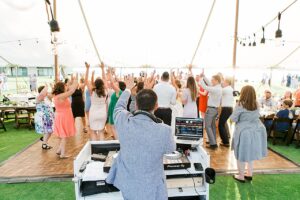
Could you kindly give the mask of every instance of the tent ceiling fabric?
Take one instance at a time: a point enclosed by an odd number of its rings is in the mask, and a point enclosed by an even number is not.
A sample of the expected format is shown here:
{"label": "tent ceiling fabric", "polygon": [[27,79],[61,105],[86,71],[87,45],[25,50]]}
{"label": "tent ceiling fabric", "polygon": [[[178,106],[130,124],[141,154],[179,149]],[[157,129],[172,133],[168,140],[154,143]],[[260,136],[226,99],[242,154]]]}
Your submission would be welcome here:
{"label": "tent ceiling fabric", "polygon": [[[86,0],[82,2],[97,45],[104,61],[113,66],[134,67],[146,64],[161,67],[182,67],[189,63],[193,54],[213,0],[192,0],[188,1],[176,0],[154,0],[150,1],[132,0],[99,1],[95,0]],[[39,43],[32,41],[23,41],[21,46],[17,43],[0,44],[0,55],[14,63],[28,66],[39,65],[46,66],[53,65],[52,47],[50,43],[50,35],[44,1],[38,0],[0,0],[1,25],[2,29],[0,33],[1,41],[15,40],[30,38],[39,38]],[[194,62],[196,66],[207,67],[230,67],[232,60],[233,37],[235,6],[235,0],[227,1],[217,1],[197,56]],[[63,44],[59,45],[59,64],[72,67],[82,66],[85,59],[94,64],[98,62],[81,14],[77,0],[57,1],[57,17],[61,30],[58,37]],[[294,0],[267,0],[263,1],[257,0],[248,1],[240,0],[239,33],[240,38],[251,35],[272,18],[281,10]],[[287,43],[283,46],[279,46],[272,42],[267,41],[267,45],[254,47],[246,47],[238,46],[237,67],[269,67],[277,63],[297,47],[300,43]],[[282,17],[281,28],[283,32],[283,40],[290,41],[299,41],[300,29],[297,21],[300,17],[300,2],[296,2]],[[298,51],[280,66],[295,68],[300,62],[300,51]],[[265,37],[274,39],[277,26],[277,20],[265,29]],[[258,34],[255,42],[259,42],[262,35]],[[0,65],[6,65],[4,61],[0,60]]]}

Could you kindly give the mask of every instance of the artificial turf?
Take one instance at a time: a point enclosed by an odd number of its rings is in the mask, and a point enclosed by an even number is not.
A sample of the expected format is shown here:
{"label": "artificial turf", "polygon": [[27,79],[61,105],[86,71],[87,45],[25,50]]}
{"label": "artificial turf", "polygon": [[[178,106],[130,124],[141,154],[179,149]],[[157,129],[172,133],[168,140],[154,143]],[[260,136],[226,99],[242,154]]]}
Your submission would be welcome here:
{"label": "artificial turf", "polygon": [[286,199],[284,200],[295,199],[300,199],[300,174],[274,174],[272,175],[255,175],[252,182],[242,183],[235,181],[232,177],[228,176],[218,176],[214,185],[211,185],[210,192],[210,199],[213,200],[240,200],[238,199],[247,200],[279,200]]}
{"label": "artificial turf", "polygon": [[[296,145],[294,144],[290,144],[292,145],[287,146],[283,144],[279,144],[273,145],[272,142],[269,141],[267,146],[276,152],[277,152],[288,158],[296,163],[298,163],[300,166],[300,148],[296,148]],[[300,197],[299,198],[300,200]]]}
{"label": "artificial turf", "polygon": [[[237,182],[230,176],[217,176],[215,184],[210,186],[210,199],[213,200],[264,200],[279,200],[299,199],[300,195],[300,174],[275,174],[273,175],[255,175],[252,183],[248,182],[243,184]],[[44,182],[42,183],[34,183],[12,184],[0,184],[0,200],[15,200],[19,199],[26,200],[75,200],[74,183],[72,182]]]}
{"label": "artificial turf", "polygon": [[5,122],[5,127],[6,125],[7,130],[5,133],[3,129],[0,130],[0,163],[22,150],[39,138],[40,136],[33,131],[35,130],[30,130],[26,127],[22,127],[18,129],[14,128],[14,122],[12,121],[10,122]]}
{"label": "artificial turf", "polygon": [[0,199],[3,200],[75,200],[74,183],[72,182],[43,182],[41,183],[31,183],[9,184],[0,184]]}

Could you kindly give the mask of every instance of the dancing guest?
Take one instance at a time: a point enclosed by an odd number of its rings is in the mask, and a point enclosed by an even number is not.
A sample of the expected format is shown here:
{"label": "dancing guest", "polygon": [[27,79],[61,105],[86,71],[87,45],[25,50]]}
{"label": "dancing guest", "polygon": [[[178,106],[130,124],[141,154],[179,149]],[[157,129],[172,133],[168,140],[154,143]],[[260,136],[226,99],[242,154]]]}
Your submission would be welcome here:
{"label": "dancing guest", "polygon": [[72,95],[72,101],[71,103],[74,120],[78,117],[80,117],[82,120],[83,128],[83,132],[86,133],[87,133],[85,115],[85,106],[83,94],[85,89],[85,87],[87,84],[89,69],[89,68],[87,65],[85,62],[86,68],[85,78],[81,78],[78,87]]}
{"label": "dancing guest", "polygon": [[117,82],[113,79],[114,71],[111,69],[109,69],[109,73],[110,81],[111,86],[114,91],[114,92],[111,96],[109,105],[108,110],[108,121],[109,129],[114,139],[118,139],[118,138],[114,125],[114,120],[113,116],[114,110],[118,100],[122,93],[126,88],[126,84],[124,82],[120,81],[119,80],[117,84],[114,82]]}
{"label": "dancing guest", "polygon": [[172,113],[172,120],[171,124],[172,132],[175,133],[175,129],[176,119],[178,117],[182,117],[183,115],[183,111],[182,94],[182,85],[180,81],[178,75],[176,78],[175,73],[176,72],[171,72],[171,82],[174,87],[175,87],[177,96],[176,99],[176,103],[175,105],[171,105]]}
{"label": "dancing guest", "polygon": [[66,144],[67,138],[74,136],[76,133],[73,115],[70,101],[69,97],[73,94],[78,87],[78,74],[76,77],[76,80],[73,76],[70,84],[68,90],[66,90],[65,84],[62,82],[57,82],[54,86],[53,93],[52,91],[55,107],[54,134],[58,137],[60,138],[60,143],[56,153],[62,159],[70,157],[66,155]]}
{"label": "dancing guest", "polygon": [[95,141],[96,140],[104,140],[105,124],[106,124],[107,116],[107,105],[106,82],[106,78],[104,70],[104,65],[102,62],[100,66],[101,67],[102,73],[102,78],[97,78],[94,82],[94,72],[92,75],[92,79],[91,83],[93,84],[88,84],[88,88],[91,96],[91,106],[89,116],[89,121],[91,132],[91,139]]}
{"label": "dancing guest", "polygon": [[210,145],[208,147],[212,149],[216,149],[218,147],[216,139],[216,118],[218,114],[218,109],[221,103],[222,94],[221,79],[219,75],[214,75],[211,80],[211,82],[205,77],[203,73],[199,76],[201,77],[200,84],[203,88],[204,89],[209,92],[208,105],[205,116],[205,127],[209,142]]}
{"label": "dancing guest", "polygon": [[136,97],[139,91],[140,93],[141,89],[142,91],[144,87],[144,82],[139,82],[134,86],[135,87],[131,89],[131,95],[129,101],[128,111],[132,112],[132,114],[135,110],[136,112]]}
{"label": "dancing guest", "polygon": [[230,134],[227,126],[226,125],[227,122],[233,111],[234,98],[233,95],[233,89],[231,85],[231,79],[229,78],[225,78],[223,83],[222,85],[223,87],[222,92],[221,109],[221,113],[219,119],[219,123],[218,127],[220,135],[222,142],[220,145],[227,147],[229,147],[229,138]]}
{"label": "dancing guest", "polygon": [[190,76],[187,80],[187,84],[185,89],[183,89],[182,102],[184,106],[183,113],[183,117],[192,118],[198,118],[198,110],[196,100],[198,95],[196,82],[194,78],[195,77]]}
{"label": "dancing guest", "polygon": [[200,77],[201,76],[197,75],[197,80],[196,80],[198,84],[199,90],[198,105],[198,109],[200,113],[202,119],[206,118],[205,117],[205,113],[207,109],[208,96],[208,92],[205,90],[203,88],[199,83],[200,81]]}
{"label": "dancing guest", "polygon": [[[86,88],[85,91],[85,102],[84,100],[85,104],[85,114],[87,118],[88,120],[89,118],[89,113],[91,105],[91,99],[90,92],[88,88]],[[90,84],[89,82],[88,84]]]}
{"label": "dancing guest", "polygon": [[172,118],[172,112],[171,105],[175,105],[176,103],[176,91],[175,89],[169,82],[170,77],[168,72],[164,72],[161,77],[161,82],[154,86],[154,91],[157,95],[158,99],[158,109],[154,112],[155,116],[163,120],[164,123],[170,126],[171,126]]}
{"label": "dancing guest", "polygon": [[[244,86],[241,91],[240,99],[231,116],[231,120],[236,123],[236,124],[233,136],[233,145],[234,154],[237,160],[237,165],[239,174],[233,176],[234,179],[240,182],[244,183],[246,179],[251,181],[253,176],[253,160],[259,160],[267,156],[267,133],[265,128],[260,119],[260,117],[256,95],[254,88],[251,86]],[[247,170],[245,174],[245,168],[247,165]]]}
{"label": "dancing guest", "polygon": [[51,136],[53,132],[54,113],[51,104],[51,94],[48,94],[48,86],[46,85],[44,86],[39,86],[38,91],[39,95],[37,96],[36,103],[36,112],[34,118],[35,125],[35,129],[36,133],[41,134],[44,136],[40,139],[43,141],[42,145],[42,149],[47,150],[51,149],[52,147],[48,145],[48,141]]}

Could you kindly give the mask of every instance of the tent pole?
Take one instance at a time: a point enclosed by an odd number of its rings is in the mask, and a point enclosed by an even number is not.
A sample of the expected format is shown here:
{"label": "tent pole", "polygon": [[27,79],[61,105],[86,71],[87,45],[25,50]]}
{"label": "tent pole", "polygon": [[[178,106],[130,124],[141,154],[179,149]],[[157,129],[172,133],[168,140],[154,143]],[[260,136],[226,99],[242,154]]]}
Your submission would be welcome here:
{"label": "tent pole", "polygon": [[[56,50],[54,53],[54,59],[55,75],[55,82],[58,82],[59,78],[59,73],[58,58],[58,54],[57,56],[58,52]],[[57,17],[56,0],[53,0],[53,10],[54,18],[56,21]],[[56,46],[55,48],[57,48]]]}
{"label": "tent pole", "polygon": [[235,21],[234,36],[233,53],[233,59],[232,63],[233,71],[233,76],[232,87],[235,88],[235,81],[236,65],[237,48],[238,32],[238,25],[239,9],[239,0],[236,0],[236,4]]}

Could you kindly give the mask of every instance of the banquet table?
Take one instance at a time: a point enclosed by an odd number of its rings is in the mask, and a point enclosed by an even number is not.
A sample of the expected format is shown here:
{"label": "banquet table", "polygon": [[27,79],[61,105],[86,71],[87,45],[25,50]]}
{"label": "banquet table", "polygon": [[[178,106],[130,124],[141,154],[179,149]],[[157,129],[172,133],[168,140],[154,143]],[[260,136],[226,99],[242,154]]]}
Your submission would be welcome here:
{"label": "banquet table", "polygon": [[31,127],[31,126],[33,123],[33,118],[34,114],[36,111],[36,106],[34,105],[0,105],[0,107],[1,117],[4,118],[4,116],[5,112],[10,111],[14,112],[15,114],[15,124],[16,128],[18,128],[22,125],[26,125]]}

